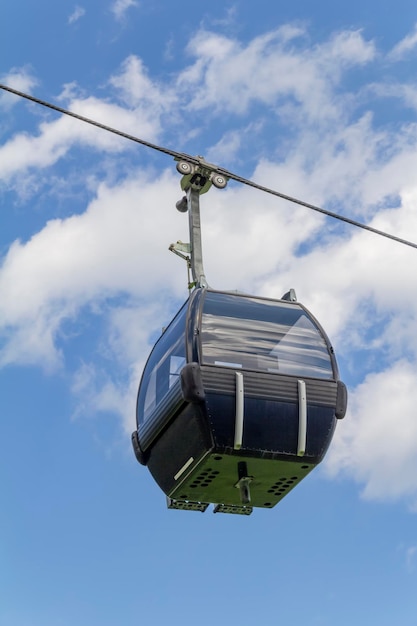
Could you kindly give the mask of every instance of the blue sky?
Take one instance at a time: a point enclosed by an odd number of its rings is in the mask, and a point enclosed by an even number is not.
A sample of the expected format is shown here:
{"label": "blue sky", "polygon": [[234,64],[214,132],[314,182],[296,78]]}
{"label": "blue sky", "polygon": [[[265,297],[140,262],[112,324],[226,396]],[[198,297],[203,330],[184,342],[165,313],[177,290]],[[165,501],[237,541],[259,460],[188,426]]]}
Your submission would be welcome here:
{"label": "blue sky", "polygon": [[[286,623],[417,625],[417,425],[414,396],[417,383],[417,320],[416,251],[339,223],[231,182],[225,191],[213,190],[202,198],[205,269],[210,285],[278,298],[291,287],[322,324],[332,339],[350,396],[348,414],[339,426],[325,461],[273,510],[258,510],[248,517],[167,511],[164,496],[130,450],[135,398],[142,368],[155,338],[186,298],[186,271],[181,261],[167,251],[170,243],[188,238],[186,217],[174,209],[182,191],[172,159],[0,92],[0,489],[0,626],[133,626],[140,622],[158,625]],[[118,0],[67,2],[17,0],[0,5],[0,82],[164,146],[205,158],[243,176],[417,243],[417,82],[417,9],[412,1],[380,4],[370,0],[343,2],[190,2]]]}

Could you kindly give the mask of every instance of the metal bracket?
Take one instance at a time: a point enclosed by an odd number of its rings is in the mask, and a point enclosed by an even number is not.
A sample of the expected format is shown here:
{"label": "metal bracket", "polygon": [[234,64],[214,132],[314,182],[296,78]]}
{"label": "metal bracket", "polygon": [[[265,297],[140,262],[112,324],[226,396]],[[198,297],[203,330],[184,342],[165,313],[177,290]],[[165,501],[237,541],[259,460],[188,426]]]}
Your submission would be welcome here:
{"label": "metal bracket", "polygon": [[188,289],[191,290],[196,285],[195,281],[192,281],[191,274],[192,269],[191,256],[191,244],[185,244],[179,240],[176,244],[172,244],[169,246],[169,250],[178,256],[186,261],[187,265],[187,271]]}
{"label": "metal bracket", "polygon": [[296,302],[297,300],[297,298],[295,290],[292,287],[290,290],[283,295],[281,299],[284,300],[292,302]]}
{"label": "metal bracket", "polygon": [[222,504],[218,504],[213,508],[213,513],[223,513],[234,514],[249,515],[252,513],[253,509],[251,506],[239,505]]}
{"label": "metal bracket", "polygon": [[177,241],[174,245],[174,243],[169,246],[169,250],[188,262],[190,261],[191,245],[189,244],[185,244],[181,241]]}
{"label": "metal bracket", "polygon": [[167,508],[170,509],[205,512],[209,505],[209,503],[200,502],[183,500],[176,500],[166,496]]}
{"label": "metal bracket", "polygon": [[248,476],[247,466],[246,462],[243,461],[238,463],[238,476],[239,480],[235,485],[236,488],[239,488],[240,492],[240,496],[242,505],[246,505],[250,504],[251,499],[250,490],[249,486],[253,479],[253,476]]}

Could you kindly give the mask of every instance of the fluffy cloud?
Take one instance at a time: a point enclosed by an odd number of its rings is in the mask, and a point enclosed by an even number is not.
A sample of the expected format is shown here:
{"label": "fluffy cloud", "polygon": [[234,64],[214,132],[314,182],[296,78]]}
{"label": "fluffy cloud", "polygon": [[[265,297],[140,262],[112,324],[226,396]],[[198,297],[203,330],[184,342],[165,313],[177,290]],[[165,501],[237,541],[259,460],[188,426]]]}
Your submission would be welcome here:
{"label": "fluffy cloud", "polygon": [[[106,322],[106,329],[110,340],[105,349],[106,357],[100,367],[96,361],[82,362],[73,375],[71,388],[77,402],[74,418],[105,413],[120,416],[125,433],[131,434],[135,427],[135,409],[138,386],[147,357],[156,338],[154,331],[157,327],[160,331],[170,319],[173,313],[165,294],[155,294],[150,304],[132,298],[128,306],[122,306],[110,312]],[[114,370],[114,362],[117,363],[118,374],[115,378],[109,372]]]}
{"label": "fluffy cloud", "polygon": [[[416,127],[407,117],[394,126],[377,124],[374,109],[387,97],[393,84],[357,85],[350,91],[343,80],[346,71],[379,62],[375,44],[358,31],[340,32],[320,44],[311,44],[303,30],[289,25],[245,43],[201,30],[187,48],[193,61],[163,84],[152,79],[140,59],[130,55],[108,82],[110,90],[106,100],[81,95],[72,85],[65,90],[73,110],[149,139],[181,136],[182,145],[198,136],[206,156],[216,163],[223,158],[240,160],[247,144],[253,147],[252,170],[245,164],[246,172],[259,183],[368,222],[375,227],[410,239],[417,230]],[[212,285],[280,297],[290,286],[319,319],[335,343],[351,387],[349,415],[340,425],[328,461],[329,472],[346,474],[363,484],[365,497],[417,499],[417,460],[411,443],[416,436],[412,412],[412,390],[415,385],[417,297],[414,275],[415,251],[367,233],[343,226],[311,211],[231,183],[225,191],[212,190],[202,198],[203,245],[207,278]],[[130,164],[122,177],[87,181],[95,197],[69,217],[51,220],[25,241],[15,240],[6,251],[0,271],[0,332],[3,345],[1,363],[35,363],[52,368],[65,365],[68,340],[63,340],[66,324],[84,319],[87,311],[103,320],[95,345],[102,358],[113,361],[109,369],[88,351],[72,370],[74,390],[81,412],[119,412],[128,431],[139,373],[158,329],[171,317],[185,293],[185,266],[165,249],[173,240],[187,240],[187,217],[176,212],[173,205],[179,197],[179,178],[174,170],[155,176],[148,162]],[[33,135],[16,132],[0,149],[0,175],[6,180],[35,171],[55,172],[66,164],[63,158],[83,146],[108,155],[111,167],[128,147],[112,136],[64,118],[41,123]],[[223,114],[231,123],[221,139],[213,132]],[[404,87],[397,97],[405,107],[412,102]]]}
{"label": "fluffy cloud", "polygon": [[[171,198],[178,194],[171,175],[166,174],[149,183],[139,172],[132,178],[113,188],[102,185],[98,188],[96,196],[84,214],[52,220],[26,243],[15,241],[10,247],[0,270],[0,321],[4,343],[0,363],[23,362],[39,362],[51,366],[60,359],[54,345],[54,339],[62,321],[76,315],[84,306],[122,294],[145,298],[164,288],[164,279],[171,274],[169,254],[163,255],[154,243],[155,225],[159,224],[159,237],[165,236],[165,250],[177,232],[182,230]],[[154,214],[157,206],[165,207],[160,216]],[[169,287],[175,291],[176,279],[172,276]]]}
{"label": "fluffy cloud", "polygon": [[340,424],[332,447],[329,453],[328,468],[332,473],[346,472],[365,485],[363,492],[364,497],[384,500],[397,499],[404,496],[413,506],[417,505],[417,454],[415,443],[417,436],[417,422],[415,418],[414,390],[417,382],[416,363],[402,360],[395,363],[385,371],[368,375],[363,383],[359,385],[351,396],[349,413],[344,422]]}
{"label": "fluffy cloud", "polygon": [[401,60],[411,52],[417,45],[417,23],[412,32],[407,35],[394,46],[389,54],[389,58],[394,61]]}
{"label": "fluffy cloud", "polygon": [[187,106],[192,109],[214,108],[219,111],[223,109],[244,115],[252,103],[259,102],[271,106],[277,105],[282,98],[292,98],[303,107],[303,111],[309,118],[314,119],[338,115],[331,89],[339,81],[343,71],[347,67],[368,63],[376,56],[373,42],[366,42],[359,32],[342,32],[324,44],[307,49],[296,49],[288,44],[304,33],[298,28],[285,28],[257,37],[246,46],[218,34],[202,31],[195,36],[189,46],[189,53],[196,57],[196,62],[181,74],[179,87],[194,87],[196,93]]}
{"label": "fluffy cloud", "polygon": [[68,24],[72,24],[76,22],[82,17],[86,14],[86,10],[82,7],[78,5],[74,8],[74,10],[70,15],[68,18]]}
{"label": "fluffy cloud", "polygon": [[125,16],[126,13],[129,8],[140,6],[136,0],[115,0],[111,6],[111,10],[117,20],[122,20]]}
{"label": "fluffy cloud", "polygon": [[[22,92],[31,93],[32,89],[37,85],[37,81],[29,67],[23,67],[21,68],[13,68],[6,74],[0,76],[0,83]],[[7,110],[18,103],[20,101],[16,96],[5,91],[0,91],[0,109]]]}
{"label": "fluffy cloud", "polygon": [[[64,86],[64,94],[69,97],[69,102],[65,107],[77,114],[149,141],[155,141],[161,131],[160,118],[173,105],[173,98],[162,98],[162,92],[148,77],[140,60],[132,56],[125,61],[119,73],[109,78],[109,85],[115,88],[124,104],[119,104],[91,96],[87,97],[76,95],[77,87],[73,84]],[[67,116],[62,116],[52,121],[44,121],[40,123],[36,134],[18,132],[0,147],[0,180],[8,181],[15,175],[21,175],[31,168],[42,169],[54,165],[74,147],[88,147],[99,152],[119,153],[127,150],[132,146],[127,141],[109,133]],[[24,83],[24,75],[19,75],[20,87],[32,84],[28,76]],[[19,82],[16,74],[14,84]]]}
{"label": "fluffy cloud", "polygon": [[177,97],[173,88],[170,88],[165,85],[158,85],[157,81],[152,81],[149,77],[148,73],[141,59],[134,55],[131,55],[122,63],[120,72],[110,78],[109,84],[116,88],[118,94],[129,107],[134,108],[139,106],[146,107],[151,107],[153,115],[169,111],[172,116],[172,109],[177,101]]}

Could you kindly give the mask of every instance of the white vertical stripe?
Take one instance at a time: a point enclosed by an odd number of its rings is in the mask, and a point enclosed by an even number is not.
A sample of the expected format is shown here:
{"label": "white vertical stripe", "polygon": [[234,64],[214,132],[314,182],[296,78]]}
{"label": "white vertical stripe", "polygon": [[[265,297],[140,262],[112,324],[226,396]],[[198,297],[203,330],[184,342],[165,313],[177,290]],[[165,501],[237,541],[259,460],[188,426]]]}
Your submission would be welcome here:
{"label": "white vertical stripe", "polygon": [[241,449],[243,438],[243,432],[244,410],[244,393],[243,374],[240,372],[235,372],[236,386],[236,405],[235,426],[234,449],[237,450]]}
{"label": "white vertical stripe", "polygon": [[299,412],[298,444],[297,449],[297,456],[304,456],[306,449],[307,420],[307,408],[306,389],[306,385],[304,380],[298,380],[298,390]]}

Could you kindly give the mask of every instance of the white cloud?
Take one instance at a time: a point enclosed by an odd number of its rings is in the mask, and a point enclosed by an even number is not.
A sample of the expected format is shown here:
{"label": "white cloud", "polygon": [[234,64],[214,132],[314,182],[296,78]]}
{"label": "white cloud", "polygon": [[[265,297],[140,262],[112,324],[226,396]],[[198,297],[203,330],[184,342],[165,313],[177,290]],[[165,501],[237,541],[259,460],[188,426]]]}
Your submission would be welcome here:
{"label": "white cloud", "polygon": [[347,66],[364,65],[374,60],[376,55],[376,49],[373,41],[366,41],[360,31],[343,31],[336,34],[327,42],[317,47],[317,57],[321,64],[326,65],[328,62],[330,71],[336,69],[338,77],[337,66],[340,68]]}
{"label": "white cloud", "polygon": [[[3,346],[0,364],[37,362],[54,366],[59,360],[59,352],[53,343],[63,320],[76,316],[84,306],[122,294],[145,298],[163,290],[166,277],[172,274],[170,255],[155,247],[155,225],[158,224],[159,237],[165,235],[164,251],[177,233],[185,228],[179,223],[172,198],[179,195],[171,175],[164,174],[155,181],[148,182],[141,172],[135,172],[131,179],[113,188],[102,185],[85,213],[62,220],[52,220],[26,243],[16,241],[10,248],[0,269],[0,326],[3,330]],[[179,282],[171,275],[170,289],[178,288]],[[161,216],[155,213],[155,207],[161,207]]]}
{"label": "white cloud", "polygon": [[[409,346],[414,346],[417,354],[417,345],[413,334],[405,334],[405,327],[409,327],[409,317],[417,314],[417,286],[414,279],[415,250],[367,232],[345,227],[340,235],[330,231],[327,244],[324,239],[309,252],[289,260],[280,273],[280,283],[298,287],[299,297],[317,316],[332,337],[340,337],[340,342],[348,349],[352,340],[349,334],[353,326],[357,329],[360,346],[366,348],[367,336],[375,324],[375,315],[387,315],[385,330],[378,325],[378,332],[387,348],[401,350],[407,340]],[[416,210],[417,190],[412,193],[403,193],[400,205],[395,208],[387,208],[370,221],[370,226],[405,237],[417,231],[417,215]],[[262,287],[270,293],[274,290],[274,278],[269,275]],[[320,222],[321,232],[335,224],[328,219]],[[403,330],[390,331],[395,319]],[[306,209],[299,213],[299,219],[306,219],[309,213]],[[370,308],[374,312],[369,315]]]}
{"label": "white cloud", "polygon": [[415,561],[417,554],[417,545],[413,545],[406,548],[406,567],[408,572],[411,573],[415,571]]}
{"label": "white cloud", "polygon": [[113,86],[117,91],[118,97],[124,101],[130,107],[135,107],[147,105],[152,107],[153,115],[159,114],[163,111],[168,111],[172,112],[172,107],[176,104],[177,98],[174,89],[165,85],[158,85],[157,81],[152,81],[149,77],[148,73],[141,59],[134,55],[129,55],[121,65],[120,72],[109,79],[109,84]]}
{"label": "white cloud", "polygon": [[[363,220],[406,239],[417,233],[417,189],[415,184],[417,132],[412,122],[377,127],[370,100],[356,112],[357,90],[345,90],[344,72],[379,60],[375,46],[358,31],[341,32],[314,46],[300,27],[287,26],[246,43],[201,30],[189,43],[193,62],[164,84],[153,80],[139,58],[130,55],[108,82],[107,100],[84,96],[75,85],[67,85],[63,95],[77,112],[151,140],[181,135],[182,128],[199,139],[210,161],[240,160],[246,145],[256,150],[254,171],[247,173],[261,184]],[[417,318],[417,287],[414,275],[416,251],[331,221],[306,209],[231,183],[226,191],[213,190],[202,198],[203,245],[207,278],[212,285],[279,297],[291,286],[322,323],[347,365],[346,375],[354,381],[348,415],[338,429],[327,467],[335,474],[342,472],[361,483],[366,497],[417,500],[417,459],[411,442],[417,437],[411,395],[416,384],[417,342],[414,323]],[[75,324],[86,310],[99,312],[105,328],[98,340],[101,355],[111,360],[115,369],[108,371],[87,354],[74,375],[73,390],[79,400],[81,412],[113,411],[121,415],[126,429],[131,429],[132,409],[139,373],[151,343],[150,333],[170,317],[184,292],[185,268],[166,248],[175,239],[187,240],[187,217],[176,212],[173,205],[180,196],[179,179],[174,168],[156,177],[142,164],[117,183],[103,182],[97,186],[94,198],[80,215],[50,221],[27,241],[15,241],[9,248],[0,270],[0,326],[3,343],[1,363],[35,363],[57,367],[65,362],[64,328],[69,319]],[[37,135],[16,133],[0,149],[0,175],[5,180],[43,169],[48,172],[75,145],[118,156],[127,147],[112,136],[65,118],[40,124]],[[220,113],[230,122],[226,134],[213,136]],[[205,126],[210,130],[209,140],[199,130]],[[408,102],[404,91],[400,103]]]}
{"label": "white cloud", "polygon": [[[155,141],[160,131],[160,117],[171,108],[176,96],[169,92],[164,98],[161,89],[149,79],[140,60],[131,55],[123,64],[120,73],[109,78],[109,84],[117,89],[119,97],[129,104],[129,108],[124,105],[109,102],[92,96],[86,97],[77,94],[77,86],[72,83],[64,87],[64,94],[72,97],[66,108],[82,116],[86,117],[149,141]],[[47,168],[54,164],[65,155],[73,146],[87,146],[95,150],[116,153],[132,148],[132,144],[114,135],[67,116],[62,116],[53,121],[40,123],[38,134],[18,133],[0,147],[0,180],[8,181],[16,174],[26,173],[29,168]]]}
{"label": "white cloud", "polygon": [[390,52],[388,56],[391,60],[396,61],[403,59],[409,53],[416,48],[417,44],[417,24],[415,24],[414,29],[411,33],[406,36],[395,45]]}
{"label": "white cloud", "polygon": [[303,107],[303,112],[312,118],[334,116],[338,114],[329,92],[331,86],[339,81],[342,71],[346,67],[368,63],[375,57],[374,43],[365,41],[359,31],[340,33],[328,42],[308,49],[298,49],[288,46],[288,42],[302,34],[301,28],[283,28],[255,38],[245,47],[237,41],[206,31],[200,31],[190,42],[189,53],[196,57],[196,61],[179,77],[179,88],[193,88],[195,93],[188,106],[197,110],[213,107],[217,111],[224,110],[244,114],[252,103],[259,102],[268,105],[276,105],[280,98],[292,98]]}
{"label": "white cloud", "polygon": [[[109,413],[120,417],[126,433],[130,434],[135,429],[135,408],[137,391],[143,368],[153,343],[151,338],[156,327],[161,328],[169,322],[173,313],[166,298],[154,293],[152,302],[146,304],[137,300],[126,306],[110,312],[107,325],[107,331],[109,335],[109,345],[104,348],[107,353],[107,360],[101,368],[96,362],[82,363],[73,376],[72,389],[77,401],[77,407],[74,417],[82,417],[94,415],[98,413]],[[114,369],[114,360],[118,363],[120,373],[116,381],[109,373],[109,369]],[[109,363],[113,363],[113,367],[109,368]]]}
{"label": "white cloud", "polygon": [[74,374],[71,389],[77,401],[77,408],[73,415],[73,419],[83,418],[105,413],[120,416],[125,431],[129,434],[134,430],[135,410],[135,404],[134,400],[140,374],[134,370],[136,375],[132,375],[131,379],[121,383],[120,381],[116,384],[106,372],[99,371],[96,364],[83,363]]}
{"label": "white cloud", "polygon": [[212,146],[205,156],[208,161],[214,160],[218,163],[237,162],[239,157],[238,156],[239,150],[241,147],[243,139],[246,133],[243,129],[239,131],[230,131],[225,133],[222,137],[219,142]]}
{"label": "white cloud", "polygon": [[126,13],[129,8],[139,6],[139,3],[135,0],[115,0],[111,6],[111,10],[115,16],[118,21],[122,20],[125,16]]}
{"label": "white cloud", "polygon": [[344,471],[365,485],[363,492],[364,497],[385,500],[391,500],[403,497],[413,504],[417,503],[417,452],[415,444],[417,437],[417,422],[415,418],[414,392],[417,382],[416,363],[402,360],[381,372],[369,374],[364,381],[351,393],[349,413],[346,418],[339,426],[335,440],[329,453],[328,468],[334,472]]}
{"label": "white cloud", "polygon": [[86,11],[85,8],[82,7],[78,5],[77,4],[73,11],[68,18],[68,24],[72,24],[76,22],[85,15]]}
{"label": "white cloud", "polygon": [[388,83],[379,83],[369,86],[369,91],[371,91],[381,98],[390,98],[395,99],[406,106],[411,108],[417,111],[417,88],[414,83],[410,84],[403,84],[392,81]]}
{"label": "white cloud", "polygon": [[[25,66],[20,68],[13,68],[6,74],[0,76],[0,83],[19,91],[30,93],[37,84],[37,80],[33,75],[30,67]],[[0,95],[0,109],[7,110],[19,102],[20,102],[20,98],[8,92],[1,90]]]}

